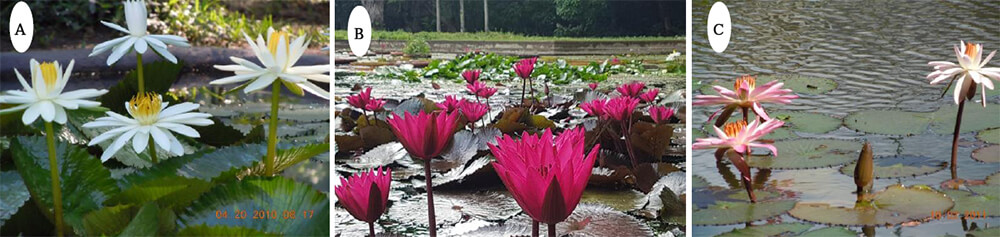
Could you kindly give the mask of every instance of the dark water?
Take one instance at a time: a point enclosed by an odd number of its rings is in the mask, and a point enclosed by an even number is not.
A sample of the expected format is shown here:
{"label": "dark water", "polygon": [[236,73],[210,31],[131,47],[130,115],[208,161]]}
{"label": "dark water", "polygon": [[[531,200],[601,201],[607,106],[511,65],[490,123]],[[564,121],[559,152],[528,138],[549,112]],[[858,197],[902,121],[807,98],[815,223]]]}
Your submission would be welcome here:
{"label": "dark water", "polygon": [[[768,107],[768,109],[816,112],[842,118],[850,112],[866,110],[897,110],[925,112],[955,105],[950,94],[940,98],[944,85],[929,85],[925,77],[933,69],[925,64],[929,61],[956,61],[952,47],[961,39],[983,44],[986,54],[1000,48],[1000,1],[872,1],[824,2],[727,2],[734,27],[730,44],[724,54],[716,54],[710,47],[705,36],[705,17],[713,1],[696,1],[693,5],[693,82],[696,95],[699,82],[720,79],[729,80],[743,74],[761,75],[794,74],[832,79],[840,84],[836,90],[820,95],[802,95],[790,105]],[[839,167],[803,170],[773,171],[769,180],[783,184],[781,189],[797,192],[798,202],[829,203],[836,206],[852,206],[855,200],[853,178],[839,173]],[[802,137],[820,137],[871,141],[876,156],[904,154],[919,155],[943,161],[950,159],[951,135],[938,135],[930,132],[902,138],[867,134],[842,127],[826,134],[797,134]],[[960,220],[938,220],[923,223],[915,227],[886,227],[876,229],[877,236],[965,236]],[[961,134],[962,144],[959,149],[959,178],[981,179],[1000,170],[1000,164],[976,162],[970,158],[971,151],[982,146],[973,132]],[[725,185],[717,170],[711,150],[694,150],[693,173],[706,178],[713,185]],[[950,178],[950,172],[946,169],[929,175],[900,179],[879,179],[875,181],[875,191],[897,183],[909,185],[923,184],[938,188],[941,182]],[[693,227],[694,236],[711,236],[745,226],[741,225]],[[697,130],[717,107],[694,107],[693,128]],[[1000,225],[1000,218],[976,219],[980,227]],[[786,214],[779,219],[784,222],[800,222]],[[1000,101],[996,95],[986,98],[990,104]],[[995,58],[988,66],[997,68],[1000,64]]]}

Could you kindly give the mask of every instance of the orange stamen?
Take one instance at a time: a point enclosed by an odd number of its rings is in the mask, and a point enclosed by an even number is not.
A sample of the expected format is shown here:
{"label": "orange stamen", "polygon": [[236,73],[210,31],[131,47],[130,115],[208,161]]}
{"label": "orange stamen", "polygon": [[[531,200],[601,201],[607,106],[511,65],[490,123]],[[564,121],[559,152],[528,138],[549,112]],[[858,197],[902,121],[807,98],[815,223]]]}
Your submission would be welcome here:
{"label": "orange stamen", "polygon": [[726,123],[723,128],[723,129],[726,135],[730,137],[733,137],[740,133],[747,125],[747,122],[743,120],[739,120],[741,121]]}
{"label": "orange stamen", "polygon": [[971,58],[973,58],[977,56],[980,50],[980,49],[977,45],[970,42],[966,42],[966,46],[964,54],[970,57]]}

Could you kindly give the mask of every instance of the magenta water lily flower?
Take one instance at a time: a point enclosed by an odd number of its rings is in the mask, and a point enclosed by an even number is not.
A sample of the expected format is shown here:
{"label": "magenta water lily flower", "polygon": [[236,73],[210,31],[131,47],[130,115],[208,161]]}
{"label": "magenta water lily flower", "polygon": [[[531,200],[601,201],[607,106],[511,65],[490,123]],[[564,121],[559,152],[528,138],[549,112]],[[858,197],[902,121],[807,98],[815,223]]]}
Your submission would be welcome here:
{"label": "magenta water lily flower", "polygon": [[608,100],[604,108],[604,112],[608,117],[617,121],[625,121],[626,123],[630,120],[632,115],[639,103],[639,99],[628,97],[619,97]]}
{"label": "magenta water lily flower", "polygon": [[622,96],[633,97],[633,98],[637,97],[641,94],[643,89],[645,88],[645,84],[642,82],[634,82],[630,83],[621,85],[616,89]]}
{"label": "magenta water lily flower", "polygon": [[672,108],[669,108],[665,106],[651,106],[649,109],[650,116],[651,116],[655,123],[659,124],[668,122],[675,112]]}
{"label": "magenta water lily flower", "polygon": [[377,111],[382,109],[386,103],[384,100],[380,99],[369,99],[364,108],[365,110],[372,111]]}
{"label": "magenta water lily flower", "polygon": [[446,112],[450,113],[460,108],[460,105],[465,102],[465,99],[458,99],[454,96],[450,95],[449,96],[445,96],[445,100],[436,104],[439,108]]}
{"label": "magenta water lily flower", "polygon": [[473,84],[477,82],[481,74],[481,70],[476,69],[478,70],[468,70],[463,72],[462,75],[468,84]]}
{"label": "magenta water lily flower", "polygon": [[341,177],[341,185],[335,188],[335,194],[343,207],[355,218],[361,221],[368,223],[371,236],[374,236],[374,224],[385,211],[390,189],[390,185],[392,178],[391,173],[391,169],[386,168],[384,172],[381,166],[377,169],[359,173],[354,175],[348,179]]}
{"label": "magenta water lily flower", "polygon": [[581,128],[567,130],[554,139],[551,129],[547,129],[540,135],[523,133],[520,140],[507,135],[497,138],[496,144],[487,144],[497,160],[493,164],[498,175],[519,205],[533,220],[533,233],[538,234],[537,222],[549,224],[549,236],[554,236],[555,224],[564,220],[572,213],[579,202],[590,176],[600,145],[595,145],[588,154],[584,153],[585,130]]}
{"label": "magenta water lily flower", "polygon": [[481,98],[489,98],[494,95],[497,91],[497,89],[486,86],[487,85],[481,82],[477,81],[466,85],[466,87],[470,93],[475,95]]}
{"label": "magenta water lily flower", "polygon": [[594,99],[594,100],[580,105],[581,109],[582,109],[590,115],[595,116],[600,118],[604,118],[605,114],[605,108],[608,100],[600,99]]}
{"label": "magenta water lily flower", "polygon": [[995,50],[988,55],[985,59],[982,58],[983,48],[981,44],[974,44],[970,42],[960,41],[960,45],[953,46],[957,58],[958,64],[946,61],[932,61],[927,64],[934,67],[934,71],[926,77],[931,80],[929,84],[936,84],[951,79],[957,79],[956,87],[954,91],[954,100],[957,105],[964,98],[970,99],[974,97],[975,89],[974,87],[977,83],[981,89],[982,101],[982,106],[986,106],[985,90],[994,90],[994,83],[990,80],[1000,80],[1000,68],[989,68],[985,67],[995,54]]}
{"label": "magenta water lily flower", "polygon": [[[720,86],[713,86],[713,89],[719,93],[719,95],[696,95],[692,104],[696,106],[715,105],[724,105],[722,108],[712,114],[708,120],[712,120],[719,112],[726,111],[730,113],[737,108],[750,109],[758,116],[766,120],[771,120],[762,106],[763,103],[788,104],[793,99],[799,98],[789,89],[782,89],[783,83],[778,82],[777,80],[769,82],[759,87],[755,87],[755,77],[746,75],[737,79],[734,85],[734,90],[730,90]],[[729,117],[727,114],[722,117]],[[744,117],[748,116],[744,113]]]}
{"label": "magenta water lily flower", "polygon": [[596,90],[598,88],[599,84],[600,83],[595,82],[593,83],[589,83],[588,86],[591,90]]}
{"label": "magenta water lily flower", "polygon": [[369,87],[355,95],[347,97],[348,103],[352,106],[356,108],[363,109],[365,109],[368,103],[371,98],[371,93],[372,89],[373,88]]}
{"label": "magenta water lily flower", "polygon": [[489,108],[487,104],[468,101],[460,104],[460,110],[464,117],[471,123],[478,121],[486,114]]}
{"label": "magenta water lily flower", "polygon": [[525,79],[530,79],[532,73],[534,69],[537,58],[529,58],[527,59],[523,59],[514,65],[514,71],[520,78]]}
{"label": "magenta water lily flower", "polygon": [[647,102],[647,103],[655,101],[657,96],[658,96],[660,90],[655,88],[641,94],[639,97],[643,102]]}

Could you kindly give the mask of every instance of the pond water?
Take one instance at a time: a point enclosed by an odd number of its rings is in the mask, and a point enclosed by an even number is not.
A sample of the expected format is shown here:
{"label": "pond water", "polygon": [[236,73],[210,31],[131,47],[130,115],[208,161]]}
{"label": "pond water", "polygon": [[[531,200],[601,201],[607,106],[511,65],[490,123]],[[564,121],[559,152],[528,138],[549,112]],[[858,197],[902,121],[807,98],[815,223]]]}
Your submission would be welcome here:
{"label": "pond water", "polygon": [[[955,61],[953,47],[960,39],[982,44],[987,53],[1000,47],[1000,1],[905,1],[795,2],[727,2],[733,21],[733,38],[724,54],[715,53],[709,46],[705,36],[705,18],[712,1],[695,1],[693,9],[693,90],[696,95],[714,81],[720,80],[731,87],[733,78],[746,74],[761,76],[774,75],[797,75],[806,77],[831,79],[838,84],[832,91],[816,94],[803,94],[791,104],[782,106],[764,105],[770,111],[798,111],[816,113],[839,119],[857,111],[890,110],[926,112],[957,107],[950,92],[941,98],[945,85],[929,85],[925,76],[932,71],[927,61]],[[752,169],[757,182],[766,187],[791,192],[797,202],[828,203],[834,206],[853,206],[855,199],[853,178],[840,172],[841,164],[827,168],[788,170],[771,170],[769,175],[760,175],[761,170]],[[911,136],[891,136],[860,132],[845,126],[840,126],[832,131],[821,133],[794,132],[798,137],[829,138],[856,141],[868,140],[872,143],[875,156],[912,155],[926,157],[936,162],[950,161],[952,128],[946,133],[936,133],[925,129]],[[961,133],[958,155],[958,178],[978,181],[1000,170],[1000,163],[981,163],[970,158],[972,151],[988,145],[976,138],[976,132]],[[877,236],[964,236],[963,221],[943,219],[903,226],[881,227],[875,229]],[[727,186],[711,150],[694,150],[692,160],[693,172],[715,186]],[[926,175],[896,179],[876,179],[873,191],[878,191],[897,183],[908,185],[927,185],[939,190],[942,182],[951,178],[950,172],[945,168]],[[712,236],[754,224],[803,222],[786,214],[778,217],[746,224],[714,226],[694,226],[692,235]],[[693,107],[693,129],[700,129],[717,107]],[[971,219],[981,228],[1000,225],[1000,218]],[[995,105],[1000,100],[995,92],[988,93],[987,102]],[[988,114],[976,119],[1000,121],[1000,115]],[[966,110],[973,106],[980,107],[978,94],[975,103],[966,104]],[[728,165],[724,169],[739,175],[738,171]],[[994,59],[990,64],[994,67],[1000,65]],[[851,227],[853,231],[862,232],[860,227]],[[818,223],[813,229],[827,226]],[[696,193],[693,200],[703,199]],[[999,217],[1000,213],[985,213]],[[900,118],[886,117],[888,121]]]}

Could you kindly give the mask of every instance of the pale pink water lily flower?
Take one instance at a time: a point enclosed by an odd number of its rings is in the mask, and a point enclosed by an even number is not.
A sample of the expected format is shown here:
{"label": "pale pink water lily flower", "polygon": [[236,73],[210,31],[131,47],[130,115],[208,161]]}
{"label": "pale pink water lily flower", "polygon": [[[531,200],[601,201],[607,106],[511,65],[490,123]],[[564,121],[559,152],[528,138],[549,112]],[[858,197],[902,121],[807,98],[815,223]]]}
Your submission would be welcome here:
{"label": "pale pink water lily flower", "polygon": [[927,64],[933,66],[935,70],[926,77],[931,80],[929,84],[936,84],[952,78],[957,78],[957,86],[954,90],[954,100],[957,105],[963,97],[972,99],[973,95],[968,95],[970,90],[974,92],[973,83],[978,84],[982,91],[982,105],[986,107],[986,96],[984,92],[988,89],[993,90],[995,86],[991,80],[1000,80],[1000,68],[993,67],[989,68],[985,67],[995,54],[995,50],[984,59],[982,57],[983,48],[981,44],[974,44],[970,42],[960,41],[960,45],[953,46],[957,58],[958,64],[946,61],[932,61]]}
{"label": "pale pink water lily flower", "polygon": [[791,89],[782,89],[783,83],[778,82],[777,80],[766,83],[759,87],[755,87],[755,77],[746,75],[737,79],[734,85],[734,91],[720,86],[713,86],[713,88],[720,95],[696,95],[692,104],[696,106],[715,105],[724,105],[724,107],[715,112],[710,116],[709,120],[712,120],[719,112],[729,110],[730,112],[736,108],[747,108],[752,109],[754,113],[765,120],[771,120],[762,106],[763,103],[788,104],[799,96],[793,94]]}
{"label": "pale pink water lily flower", "polygon": [[727,124],[723,129],[713,125],[717,138],[698,138],[692,145],[692,149],[708,149],[715,148],[732,149],[739,153],[743,154],[747,151],[748,147],[760,147],[769,149],[772,153],[772,155],[777,156],[777,148],[770,144],[756,142],[762,137],[770,133],[784,124],[783,121],[775,119],[760,123],[757,119],[747,124],[743,121]]}

